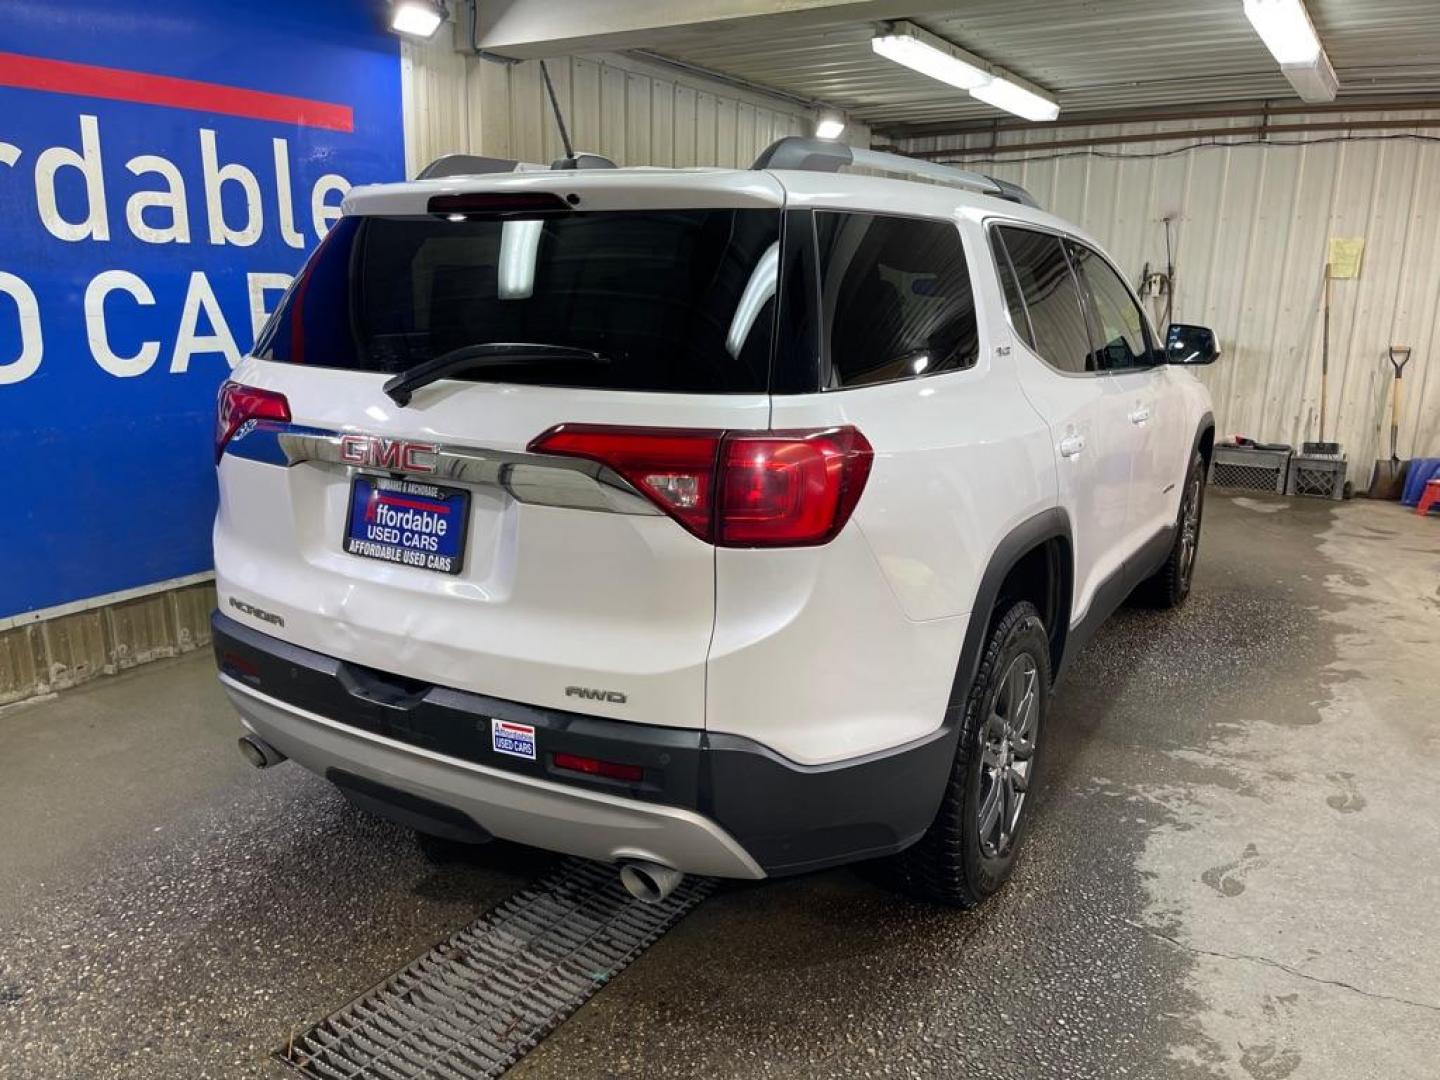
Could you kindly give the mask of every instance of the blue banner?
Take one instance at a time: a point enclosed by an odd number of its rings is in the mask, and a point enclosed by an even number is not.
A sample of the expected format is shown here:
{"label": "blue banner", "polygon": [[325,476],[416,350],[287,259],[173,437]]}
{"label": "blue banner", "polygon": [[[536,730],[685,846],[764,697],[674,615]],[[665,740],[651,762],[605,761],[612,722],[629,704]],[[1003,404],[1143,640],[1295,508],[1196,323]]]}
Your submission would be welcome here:
{"label": "blue banner", "polygon": [[399,43],[384,30],[384,5],[344,0],[252,0],[242,3],[165,0],[0,0],[0,618],[209,570],[215,506],[213,435],[215,389],[246,350],[296,270],[333,221],[349,186],[404,177]]}

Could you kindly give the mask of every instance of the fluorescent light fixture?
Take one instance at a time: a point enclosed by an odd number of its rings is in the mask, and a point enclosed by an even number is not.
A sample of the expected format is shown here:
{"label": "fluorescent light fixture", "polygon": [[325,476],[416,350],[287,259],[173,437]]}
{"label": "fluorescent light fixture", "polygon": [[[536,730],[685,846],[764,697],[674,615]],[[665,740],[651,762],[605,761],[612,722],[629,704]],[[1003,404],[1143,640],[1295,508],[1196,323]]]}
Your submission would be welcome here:
{"label": "fluorescent light fixture", "polygon": [[1333,67],[1320,42],[1302,0],[1244,0],[1244,11],[1255,30],[1279,64],[1283,73],[1301,99],[1308,102],[1324,102],[1334,100],[1338,89],[1338,82]]}
{"label": "fluorescent light fixture", "polygon": [[1030,121],[1054,121],[1060,112],[1058,103],[1007,78],[997,76],[987,84],[970,90],[973,97]]}
{"label": "fluorescent light fixture", "polygon": [[1302,0],[1244,0],[1244,12],[1254,28],[1279,64],[1310,64],[1322,53],[1320,43]]}
{"label": "fluorescent light fixture", "polygon": [[1310,63],[1281,65],[1282,72],[1300,98],[1307,102],[1326,102],[1335,100],[1338,89],[1338,80],[1326,54],[1323,50]]}
{"label": "fluorescent light fixture", "polygon": [[424,39],[432,38],[444,20],[444,12],[439,6],[426,0],[400,0],[392,5],[390,27],[392,31],[408,36]]}
{"label": "fluorescent light fixture", "polygon": [[835,115],[826,115],[821,117],[817,124],[815,133],[817,138],[829,140],[837,139],[843,132],[846,125],[843,119]]}
{"label": "fluorescent light fixture", "polygon": [[497,266],[497,296],[501,300],[528,299],[533,296],[538,251],[545,222],[541,219],[506,220],[502,224],[500,251]]}
{"label": "fluorescent light fixture", "polygon": [[990,81],[991,75],[985,62],[913,24],[900,22],[893,25],[890,33],[872,38],[871,45],[875,53],[927,76],[963,90],[971,90]]}
{"label": "fluorescent light fixture", "polygon": [[1056,119],[1059,113],[1059,104],[1037,87],[911,23],[902,21],[891,24],[889,33],[871,38],[872,49],[875,53],[937,80],[967,91],[975,98],[1028,120],[1047,121]]}

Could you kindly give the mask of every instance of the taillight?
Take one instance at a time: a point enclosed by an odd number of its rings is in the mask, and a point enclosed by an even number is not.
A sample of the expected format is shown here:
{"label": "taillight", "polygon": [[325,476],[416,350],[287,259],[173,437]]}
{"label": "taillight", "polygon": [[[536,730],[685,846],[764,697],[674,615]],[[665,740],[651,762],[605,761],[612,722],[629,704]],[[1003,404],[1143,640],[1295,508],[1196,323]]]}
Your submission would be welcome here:
{"label": "taillight", "polygon": [[715,467],[722,431],[618,427],[595,425],[561,424],[536,438],[529,446],[530,451],[591,459],[606,465],[626,479],[655,504],[699,538],[710,539]]}
{"label": "taillight", "polygon": [[246,421],[261,419],[288,422],[292,418],[287,400],[282,393],[248,386],[227,380],[220,388],[217,403],[217,417],[215,433],[215,457],[218,464],[227,444]]}
{"label": "taillight", "polygon": [[658,507],[699,538],[723,546],[748,547],[824,544],[838,534],[852,513],[868,478],[874,451],[862,434],[852,427],[755,433],[563,424],[534,439],[528,448],[533,452],[579,457],[600,462],[621,475]]}
{"label": "taillight", "polygon": [[726,436],[720,469],[719,543],[730,546],[786,546],[824,543],[833,538],[848,520],[868,479],[873,455],[871,445],[857,429],[847,427],[813,431],[783,431],[755,435],[735,433]]}

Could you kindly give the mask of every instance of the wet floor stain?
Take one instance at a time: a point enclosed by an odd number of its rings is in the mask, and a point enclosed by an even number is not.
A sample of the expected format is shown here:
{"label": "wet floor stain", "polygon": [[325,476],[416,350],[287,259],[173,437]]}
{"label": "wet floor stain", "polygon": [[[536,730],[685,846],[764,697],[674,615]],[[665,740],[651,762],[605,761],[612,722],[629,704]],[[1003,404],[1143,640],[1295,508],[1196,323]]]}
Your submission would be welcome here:
{"label": "wet floor stain", "polygon": [[1264,1043],[1259,1045],[1242,1047],[1240,1063],[1245,1072],[1256,1080],[1283,1080],[1294,1072],[1302,1062],[1302,1055],[1292,1048],[1278,1048],[1272,1043]]}
{"label": "wet floor stain", "polygon": [[1200,875],[1202,882],[1221,895],[1228,898],[1238,896],[1245,891],[1244,879],[1250,872],[1263,866],[1265,861],[1254,844],[1248,844],[1237,859],[1209,868]]}
{"label": "wet floor stain", "polygon": [[1327,773],[1327,780],[1339,790],[1327,797],[1326,802],[1331,809],[1343,814],[1355,813],[1364,809],[1367,804],[1365,797],[1359,793],[1353,773],[1345,772]]}

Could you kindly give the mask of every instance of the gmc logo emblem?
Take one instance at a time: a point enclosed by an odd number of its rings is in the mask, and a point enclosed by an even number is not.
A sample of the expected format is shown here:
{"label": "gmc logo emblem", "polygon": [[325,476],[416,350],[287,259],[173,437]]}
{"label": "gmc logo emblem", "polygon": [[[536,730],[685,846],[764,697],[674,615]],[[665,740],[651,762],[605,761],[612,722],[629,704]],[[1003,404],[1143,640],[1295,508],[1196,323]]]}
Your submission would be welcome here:
{"label": "gmc logo emblem", "polygon": [[433,473],[436,468],[435,456],[438,450],[437,444],[383,438],[375,436],[350,434],[342,436],[340,444],[340,459],[346,464],[413,473]]}

